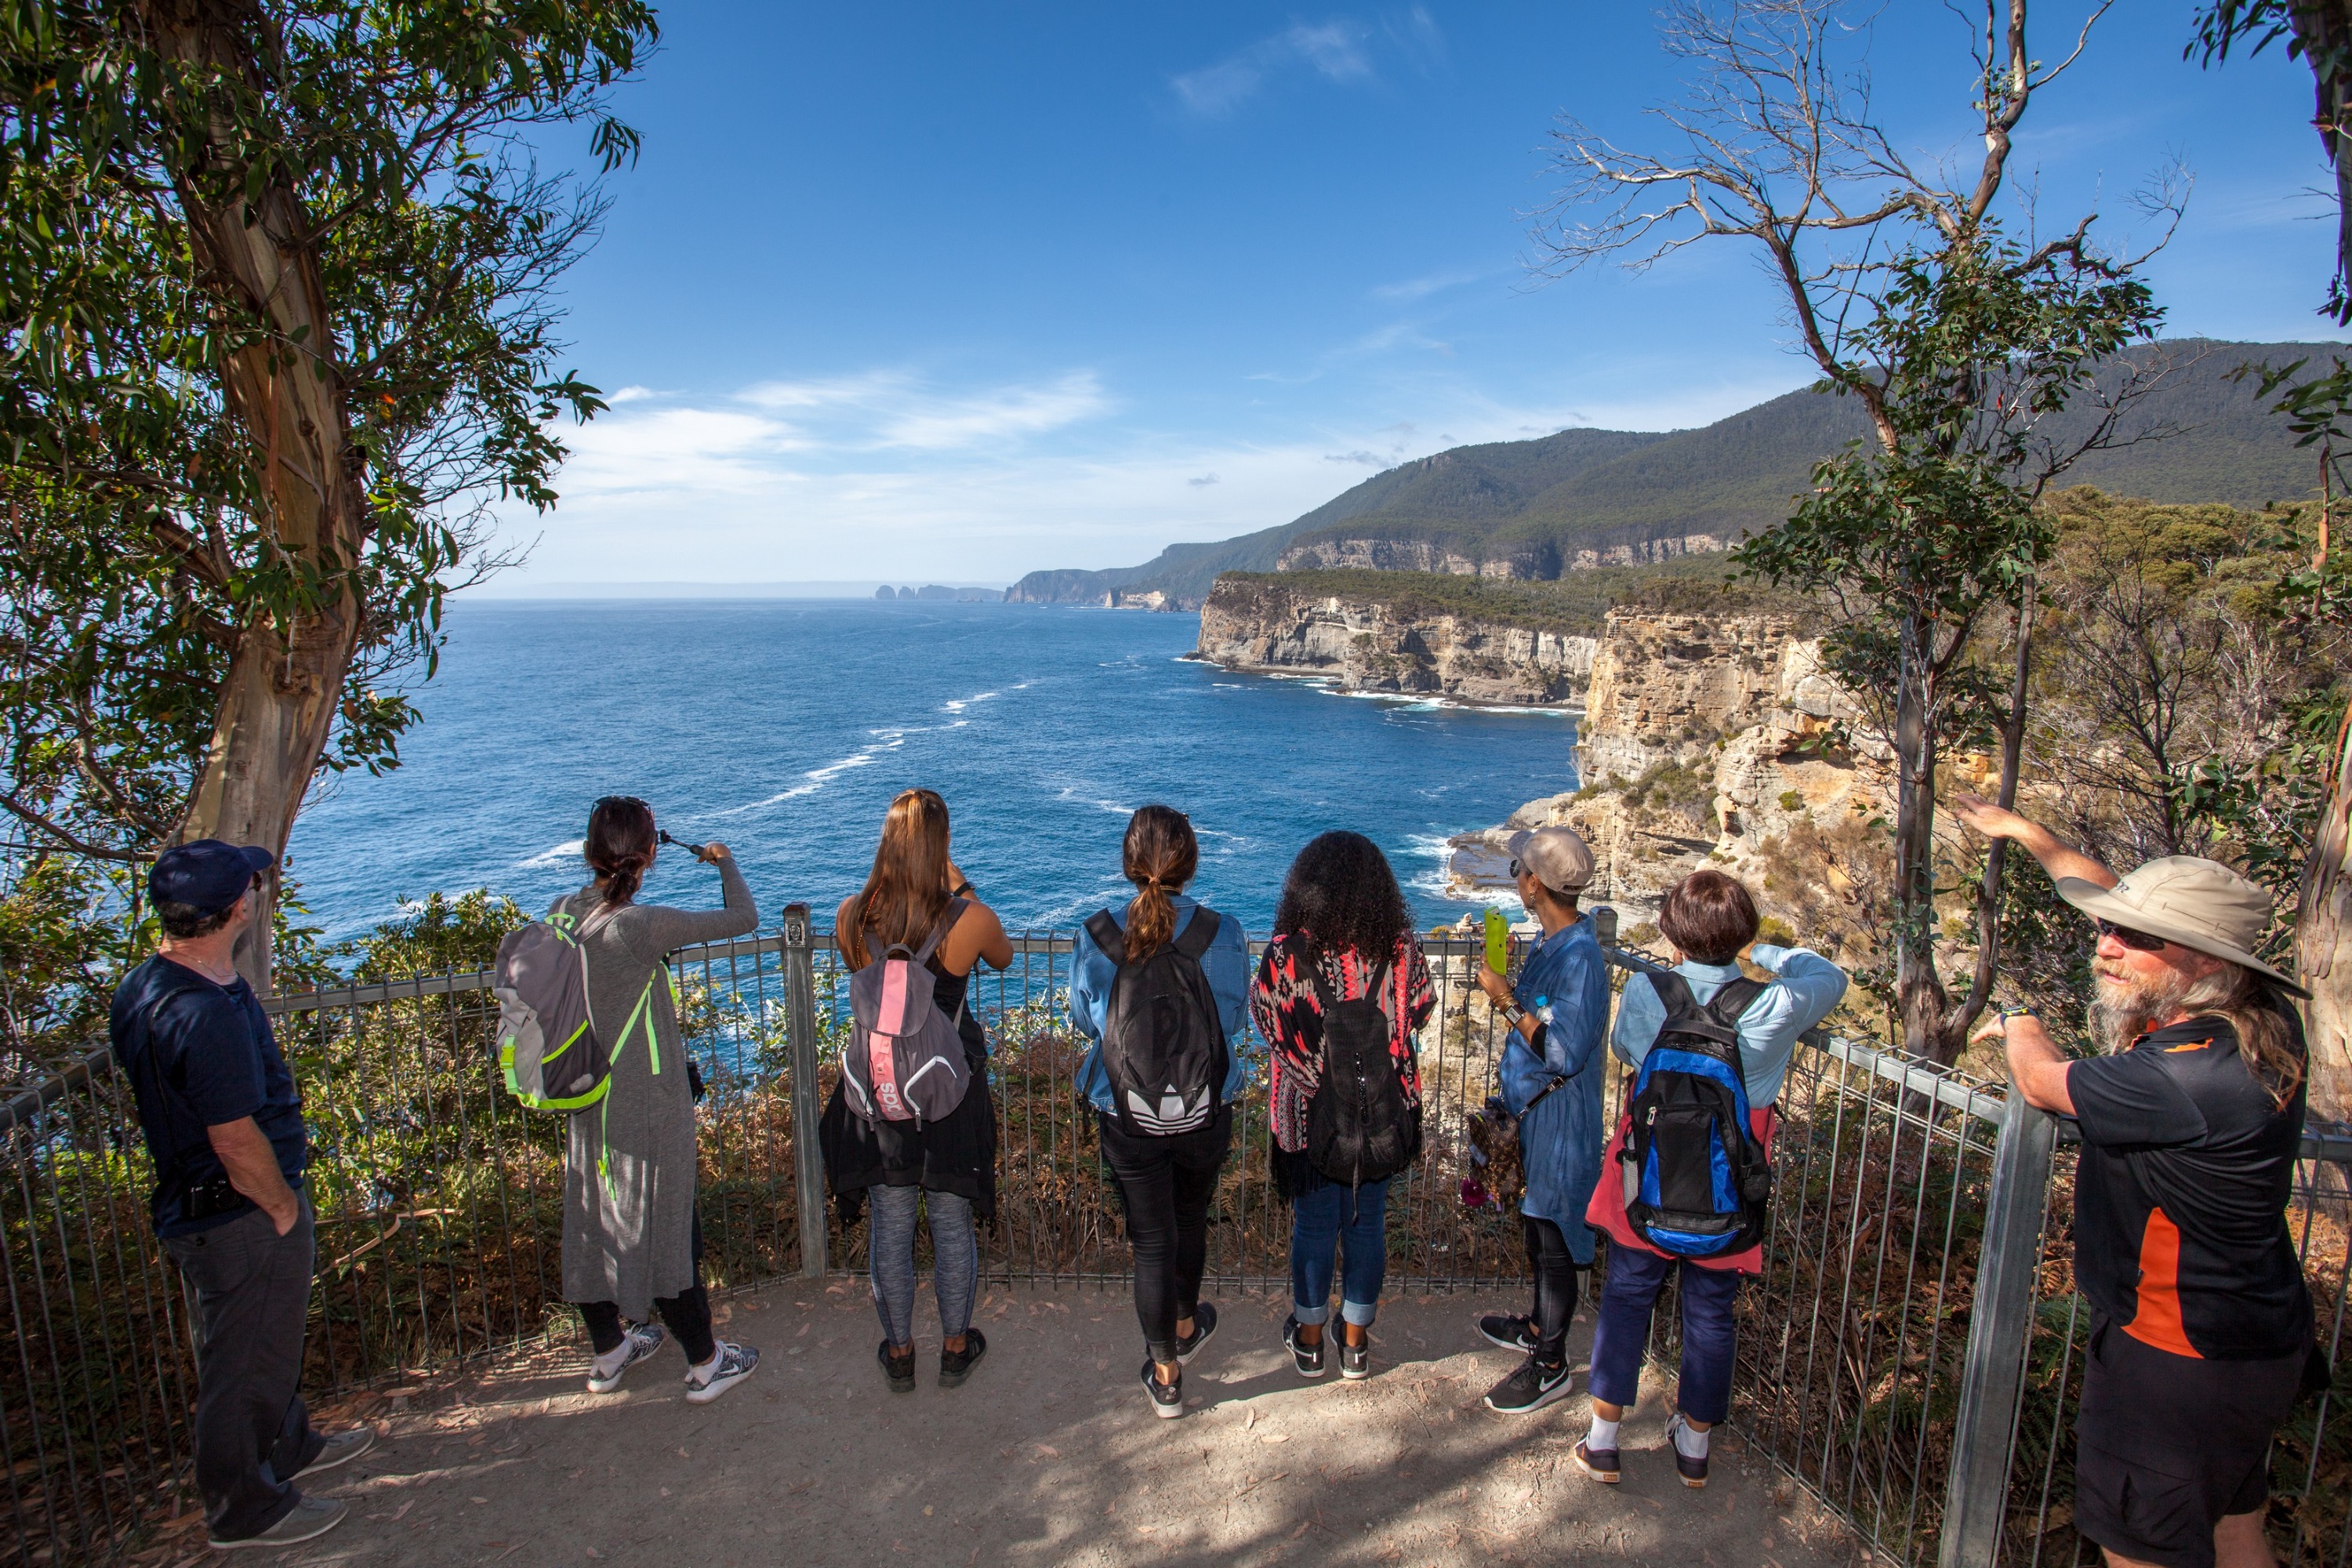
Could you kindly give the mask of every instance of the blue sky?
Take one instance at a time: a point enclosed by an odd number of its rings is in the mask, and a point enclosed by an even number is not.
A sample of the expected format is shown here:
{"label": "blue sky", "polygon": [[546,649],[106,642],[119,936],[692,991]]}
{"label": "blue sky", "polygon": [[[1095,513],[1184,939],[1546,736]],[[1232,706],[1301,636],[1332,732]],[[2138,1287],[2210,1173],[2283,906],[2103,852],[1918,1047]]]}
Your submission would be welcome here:
{"label": "blue sky", "polygon": [[[532,557],[489,591],[543,591],[557,584],[839,579],[1005,583],[1035,567],[1127,565],[1177,540],[1217,539],[1285,521],[1384,467],[1464,442],[1525,437],[1575,425],[1665,429],[1704,423],[1806,382],[1754,258],[1736,243],[1702,245],[1648,272],[1532,279],[1528,218],[1556,186],[1543,144],[1563,111],[1634,145],[1664,145],[1643,110],[1676,88],[1648,7],[1614,0],[1517,0],[1297,12],[1260,5],[814,5],[686,0],[663,10],[664,47],[617,103],[646,137],[643,161],[608,182],[614,206],[602,244],[564,283],[572,363],[614,395],[613,411],[577,431],[556,512],[509,524]],[[2196,176],[2186,223],[2150,271],[2175,332],[2246,339],[2313,338],[2332,238],[2305,68],[2273,52],[2208,72],[2181,60],[2189,4],[2127,0],[2100,26],[2081,65],[2032,107],[2013,167],[2034,181],[2045,223],[2096,207],[2126,222],[2125,196],[2171,157]],[[1891,0],[1871,48],[1879,104],[1906,148],[1971,157],[1965,29],[1932,0]],[[2050,56],[2075,3],[2050,6]]]}

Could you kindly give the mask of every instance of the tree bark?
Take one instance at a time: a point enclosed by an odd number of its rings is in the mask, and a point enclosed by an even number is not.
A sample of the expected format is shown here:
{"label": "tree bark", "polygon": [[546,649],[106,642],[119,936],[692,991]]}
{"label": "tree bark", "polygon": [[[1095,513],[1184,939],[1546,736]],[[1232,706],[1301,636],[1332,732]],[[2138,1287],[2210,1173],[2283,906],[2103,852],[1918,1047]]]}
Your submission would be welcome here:
{"label": "tree bark", "polygon": [[2349,712],[2336,739],[2326,802],[2313,833],[2297,904],[2296,972],[2313,994],[2307,1007],[2308,1102],[2312,1113],[2335,1120],[2352,1118],[2352,880],[2347,878],[2347,852],[2352,846],[2352,716]]}
{"label": "tree bark", "polygon": [[1897,784],[1896,874],[1898,886],[1895,993],[1906,1052],[1916,1058],[1939,1060],[1949,999],[1935,963],[1934,824],[1936,763],[1925,649],[1933,627],[1906,626],[1898,684],[1895,732]]}
{"label": "tree bark", "polygon": [[[230,125],[217,117],[204,164],[178,182],[178,194],[205,282],[236,314],[266,320],[273,342],[238,350],[224,368],[227,402],[263,465],[264,516],[256,520],[293,564],[333,581],[361,561],[368,517],[360,456],[351,442],[344,388],[333,355],[332,319],[301,204],[281,171],[275,170],[256,200],[247,202]],[[215,837],[263,847],[280,856],[330,735],[362,629],[363,609],[347,583],[291,625],[261,612],[244,623],[219,694],[213,739],[176,840]],[[235,0],[163,0],[145,8],[167,55],[257,86],[267,20],[256,6]],[[264,918],[238,947],[238,968],[261,994],[268,992],[272,962],[269,919]],[[265,914],[274,908],[277,887],[271,879]]]}
{"label": "tree bark", "polygon": [[2299,0],[2291,9],[2294,36],[2314,68],[2315,90],[2314,125],[2334,174],[2338,202],[2338,253],[2329,294],[2329,308],[2338,324],[2352,323],[2352,74],[2330,75],[2326,63],[2352,57],[2352,0]]}

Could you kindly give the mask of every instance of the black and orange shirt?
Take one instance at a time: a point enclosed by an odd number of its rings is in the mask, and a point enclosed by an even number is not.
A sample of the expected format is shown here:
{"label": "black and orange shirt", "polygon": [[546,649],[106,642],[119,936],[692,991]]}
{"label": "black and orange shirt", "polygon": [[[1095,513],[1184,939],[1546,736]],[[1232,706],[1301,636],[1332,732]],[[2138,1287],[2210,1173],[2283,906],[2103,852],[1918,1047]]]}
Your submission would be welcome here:
{"label": "black and orange shirt", "polygon": [[2309,1343],[2313,1313],[2285,1215],[2305,1111],[2302,1088],[2280,1109],[2245,1065],[2228,1021],[2206,1016],[2145,1034],[2121,1053],[2071,1064],[2066,1079],[2084,1142],[2077,1173],[2074,1225],[2076,1281],[2094,1307],[2146,1344],[2183,1356],[2218,1360],[2261,1360],[2301,1352]]}

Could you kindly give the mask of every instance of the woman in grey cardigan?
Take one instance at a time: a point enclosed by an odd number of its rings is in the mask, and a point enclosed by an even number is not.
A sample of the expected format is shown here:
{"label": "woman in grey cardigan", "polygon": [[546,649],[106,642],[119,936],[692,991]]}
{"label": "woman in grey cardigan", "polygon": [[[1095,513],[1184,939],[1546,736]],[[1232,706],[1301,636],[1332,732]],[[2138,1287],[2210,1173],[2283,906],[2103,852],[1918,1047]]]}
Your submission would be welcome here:
{"label": "woman in grey cardigan", "polygon": [[701,1237],[694,1204],[698,1165],[694,1106],[667,960],[681,945],[748,934],[758,923],[753,897],[724,845],[711,844],[699,856],[721,872],[725,908],[714,912],[635,905],[634,898],[656,855],[657,837],[651,808],[635,797],[604,797],[593,807],[583,850],[595,879],[587,889],[555,900],[550,919],[569,920],[585,952],[592,1021],[614,1055],[609,1090],[602,1102],[571,1117],[567,1154],[562,1261],[564,1297],[582,1310],[595,1352],[587,1387],[599,1394],[616,1389],[626,1368],[659,1350],[664,1331],[648,1321],[656,1309],[689,1359],[687,1399],[707,1403],[751,1373],[759,1359],[756,1348],[714,1341],[708,1296],[700,1279]]}

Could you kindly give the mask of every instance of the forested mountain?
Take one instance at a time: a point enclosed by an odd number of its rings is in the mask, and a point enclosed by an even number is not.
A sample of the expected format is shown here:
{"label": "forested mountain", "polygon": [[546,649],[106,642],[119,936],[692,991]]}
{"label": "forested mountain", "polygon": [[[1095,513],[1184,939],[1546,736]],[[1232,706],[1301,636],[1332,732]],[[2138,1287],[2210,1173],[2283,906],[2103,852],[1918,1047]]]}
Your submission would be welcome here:
{"label": "forested mountain", "polygon": [[[1378,474],[1291,522],[1220,542],[1172,545],[1153,561],[1131,568],[1032,572],[1007,593],[1015,601],[1100,603],[1112,592],[1197,605],[1220,572],[1346,568],[1436,571],[1549,580],[1580,568],[1649,562],[1719,550],[1783,518],[1818,460],[1867,432],[1860,408],[1852,400],[1800,390],[1697,429],[1661,433],[1571,429],[1534,440],[1459,447]],[[2341,343],[2238,343],[2178,339],[2134,353],[2137,363],[2161,370],[2152,391],[2135,404],[2122,432],[2130,443],[2084,458],[2059,481],[2162,502],[2226,501],[2247,506],[2304,499],[2316,489],[2315,460],[2231,374],[2249,362],[2273,364],[2343,351]]]}

